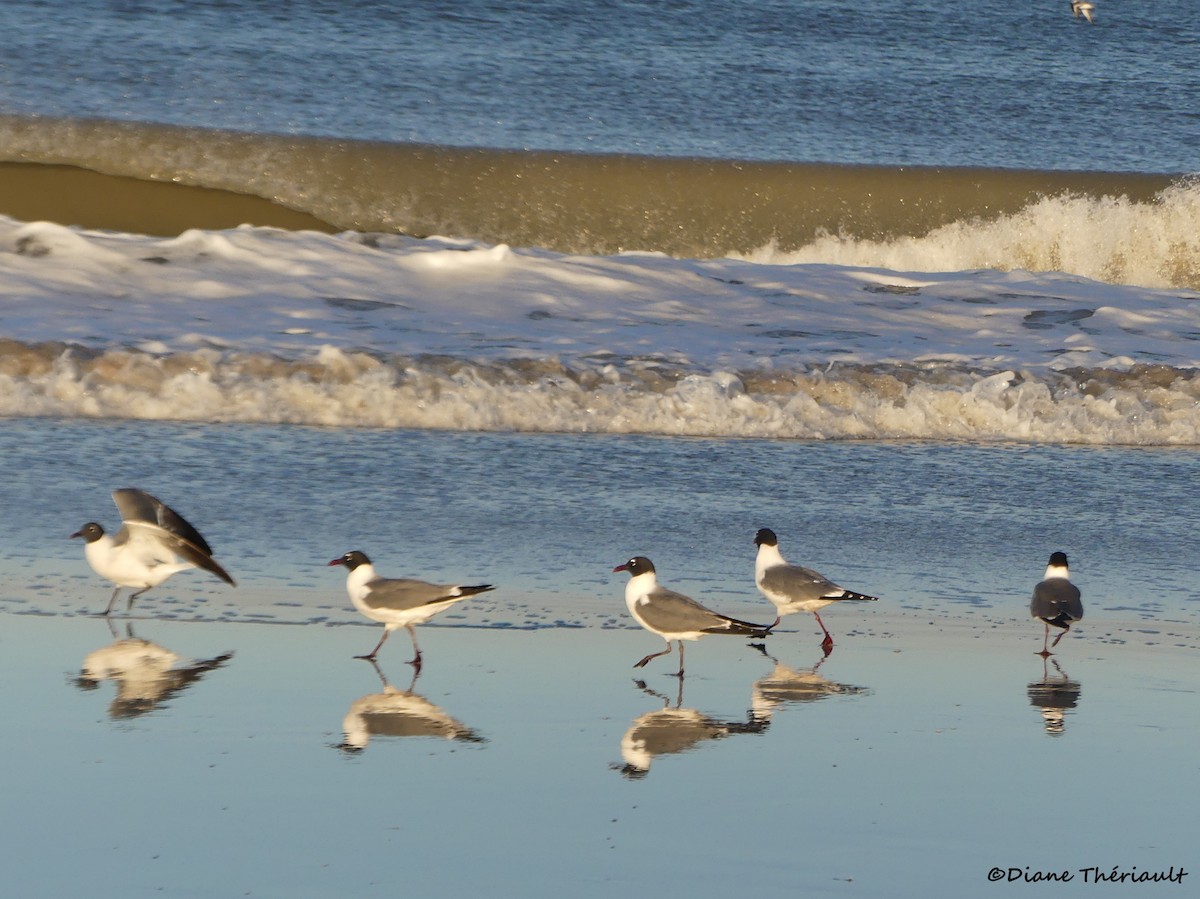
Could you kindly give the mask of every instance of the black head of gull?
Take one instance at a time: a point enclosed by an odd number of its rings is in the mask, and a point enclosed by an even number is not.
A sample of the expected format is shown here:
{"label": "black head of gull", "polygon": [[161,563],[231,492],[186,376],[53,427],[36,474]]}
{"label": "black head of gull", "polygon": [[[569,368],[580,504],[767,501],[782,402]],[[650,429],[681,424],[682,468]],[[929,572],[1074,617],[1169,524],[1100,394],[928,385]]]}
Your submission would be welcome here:
{"label": "black head of gull", "polygon": [[775,546],[779,543],[775,532],[767,528],[761,528],[756,533],[754,542],[756,546],[768,545],[769,546]]}
{"label": "black head of gull", "polygon": [[360,566],[366,564],[371,564],[371,561],[364,552],[356,550],[350,551],[339,557],[330,561],[328,566],[344,565],[349,571],[353,571]]}

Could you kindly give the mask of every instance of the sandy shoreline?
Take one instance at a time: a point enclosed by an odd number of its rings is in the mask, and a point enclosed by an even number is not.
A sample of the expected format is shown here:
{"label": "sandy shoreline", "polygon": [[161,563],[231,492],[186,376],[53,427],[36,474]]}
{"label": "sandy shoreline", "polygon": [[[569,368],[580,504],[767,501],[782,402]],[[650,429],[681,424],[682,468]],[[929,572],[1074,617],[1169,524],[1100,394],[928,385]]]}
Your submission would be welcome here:
{"label": "sandy shoreline", "polygon": [[89,229],[112,230],[172,238],[190,228],[221,230],[247,224],[291,230],[314,230],[332,233],[339,230],[313,216],[258,197],[235,192],[105,174],[74,166],[0,162],[0,213],[25,222],[46,221]]}

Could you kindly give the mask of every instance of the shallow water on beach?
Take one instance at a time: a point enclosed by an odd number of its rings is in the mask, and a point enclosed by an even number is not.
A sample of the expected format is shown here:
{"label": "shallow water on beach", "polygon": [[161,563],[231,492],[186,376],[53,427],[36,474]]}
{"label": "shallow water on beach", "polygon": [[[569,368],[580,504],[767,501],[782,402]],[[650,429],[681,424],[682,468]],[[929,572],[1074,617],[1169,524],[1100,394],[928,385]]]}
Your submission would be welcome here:
{"label": "shallow water on beach", "polygon": [[[128,669],[91,687],[76,680],[82,665],[130,638],[97,620],[5,615],[1,743],[11,771],[0,835],[9,853],[6,881],[15,896],[55,896],[72,892],[85,870],[91,895],[284,896],[393,895],[400,889],[437,894],[605,895],[666,887],[691,894],[926,896],[980,894],[992,867],[1076,872],[1064,895],[1084,893],[1082,867],[1161,870],[1193,863],[1192,809],[1178,788],[1190,775],[1198,727],[1179,707],[1195,702],[1194,650],[1144,651],[1072,639],[1045,668],[1022,633],[912,625],[889,635],[846,638],[822,664],[819,648],[791,633],[771,641],[778,663],[737,641],[709,641],[692,650],[683,688],[660,667],[637,673],[627,666],[650,645],[646,634],[623,630],[426,628],[427,665],[414,685],[397,646],[381,655],[391,693],[368,663],[351,659],[367,635],[359,630],[138,621],[134,637],[204,662],[232,652],[232,657],[156,695]],[[65,851],[79,864],[53,865]]]}
{"label": "shallow water on beach", "polygon": [[137,485],[177,509],[203,533],[242,588],[234,592],[207,575],[188,571],[139,600],[138,610],[157,616],[356,623],[338,574],[326,562],[351,548],[366,551],[382,575],[497,583],[499,591],[450,612],[451,620],[493,626],[623,624],[622,580],[611,568],[637,553],[654,559],[661,581],[738,617],[763,617],[769,607],[753,587],[754,533],[760,526],[776,529],[786,558],[819,570],[849,588],[881,596],[890,607],[942,615],[955,610],[1021,615],[1051,551],[1066,550],[1089,606],[1085,629],[1102,614],[1198,622],[1200,583],[1192,561],[1200,507],[1200,454],[1191,449],[677,439],[605,435],[540,435],[11,419],[0,432],[0,502],[23,515],[0,551],[16,589],[4,604],[62,614],[99,612],[109,593],[66,536],[91,519],[115,527],[111,489]]}
{"label": "shallow water on beach", "polygon": [[[1200,455],[1191,450],[671,439],[10,420],[0,432],[0,502],[12,518],[0,560],[0,741],[13,773],[0,826],[14,895],[64,895],[87,870],[91,895],[390,895],[402,888],[452,895],[481,892],[609,894],[664,887],[701,896],[748,888],[763,895],[969,896],[985,889],[990,868],[1075,872],[1055,895],[1090,891],[1081,868],[1161,871],[1194,863],[1189,809],[1178,789],[1194,769],[1198,578],[1191,566]],[[663,582],[739,618],[769,617],[752,584],[754,530],[774,526],[786,554],[882,601],[824,615],[837,644],[824,660],[811,617],[788,617],[762,653],[735,639],[691,644],[682,686],[667,658],[630,668],[662,642],[629,622],[615,565],[636,552],[654,557]],[[197,571],[180,574],[107,624],[96,616],[110,593],[66,536],[90,518],[116,525],[108,490],[127,484],[153,491],[190,518],[240,583],[236,591]],[[495,581],[496,592],[460,605],[419,629],[426,667],[412,687],[407,639],[399,633],[381,650],[379,671],[350,657],[369,649],[379,632],[352,611],[331,558],[354,546],[374,554],[382,574]],[[1054,548],[1068,551],[1088,614],[1044,664],[1040,628],[1027,617],[1028,594]],[[65,850],[81,865],[54,864]]]}

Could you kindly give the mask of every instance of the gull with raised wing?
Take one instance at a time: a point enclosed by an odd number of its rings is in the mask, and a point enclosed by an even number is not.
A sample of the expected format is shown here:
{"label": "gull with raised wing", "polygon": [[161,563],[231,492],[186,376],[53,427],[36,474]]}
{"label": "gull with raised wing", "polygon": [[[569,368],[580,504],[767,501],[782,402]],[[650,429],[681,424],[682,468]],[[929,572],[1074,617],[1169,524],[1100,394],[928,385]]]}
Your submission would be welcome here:
{"label": "gull with raised wing", "polygon": [[[1034,588],[1030,606],[1031,617],[1040,619],[1045,625],[1044,643],[1041,655],[1047,656],[1069,630],[1071,624],[1082,619],[1083,609],[1080,590],[1069,580],[1069,568],[1066,553],[1056,552],[1051,555],[1043,579]],[[1062,629],[1053,642],[1047,647],[1049,629],[1051,625]]]}
{"label": "gull with raised wing", "polygon": [[113,491],[112,496],[122,518],[122,527],[111,537],[98,522],[89,522],[70,537],[85,539],[84,557],[95,572],[116,585],[104,614],[109,615],[122,588],[137,588],[129,597],[127,609],[131,609],[134,600],[149,589],[162,583],[174,574],[195,567],[203,568],[233,587],[236,582],[214,558],[210,546],[195,528],[179,514],[152,495],[136,488],[124,488]]}
{"label": "gull with raised wing", "polygon": [[410,634],[415,656],[409,663],[419,672],[423,658],[412,625],[423,623],[460,600],[495,589],[489,584],[467,586],[436,584],[409,578],[384,578],[376,574],[373,564],[363,552],[355,550],[329,562],[330,566],[342,565],[348,569],[347,592],[355,608],[367,618],[385,624],[384,632],[379,642],[369,654],[355,657],[372,661],[392,631],[403,626]]}
{"label": "gull with raised wing", "polygon": [[847,601],[877,601],[877,597],[844,589],[813,570],[788,563],[780,553],[776,533],[764,527],[756,532],[755,542],[758,547],[756,562],[756,583],[761,593],[777,607],[778,616],[773,627],[786,615],[801,611],[812,612],[825,635],[822,644],[827,654],[832,649],[833,641],[819,614],[819,610],[833,603]]}
{"label": "gull with raised wing", "polygon": [[637,556],[614,568],[614,572],[627,571],[631,576],[625,591],[625,600],[630,613],[639,624],[667,641],[667,648],[661,652],[648,654],[632,667],[643,667],[652,659],[672,652],[672,641],[679,641],[679,669],[675,676],[684,677],[684,640],[696,640],[708,634],[720,634],[761,638],[769,637],[770,627],[733,619],[710,610],[691,598],[661,586],[657,582],[655,566],[645,556]]}

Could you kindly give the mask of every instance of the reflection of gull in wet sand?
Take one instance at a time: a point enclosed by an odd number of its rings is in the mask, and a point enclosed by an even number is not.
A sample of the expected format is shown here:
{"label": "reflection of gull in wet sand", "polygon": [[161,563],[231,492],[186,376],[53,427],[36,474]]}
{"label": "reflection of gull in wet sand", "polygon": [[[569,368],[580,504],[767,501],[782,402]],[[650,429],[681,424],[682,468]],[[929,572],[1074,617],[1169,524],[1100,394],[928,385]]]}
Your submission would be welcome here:
{"label": "reflection of gull in wet sand", "polygon": [[412,691],[416,678],[416,673],[408,690],[401,691],[391,685],[375,661],[371,660],[383,686],[383,692],[365,695],[353,702],[343,720],[344,742],[338,747],[348,752],[358,752],[364,750],[373,736],[399,737],[432,737],[455,741],[478,743],[486,742],[484,738],[449,715],[440,707]]}
{"label": "reflection of gull in wet sand", "polygon": [[378,576],[369,558],[363,552],[355,550],[329,562],[329,566],[342,565],[348,569],[347,592],[356,609],[366,617],[384,624],[385,630],[380,640],[371,652],[358,658],[373,660],[393,629],[404,627],[408,630],[413,644],[414,658],[408,662],[419,672],[423,660],[413,625],[425,622],[457,601],[494,589],[490,584],[468,586],[435,584],[410,578],[386,578]]}
{"label": "reflection of gull in wet sand", "polygon": [[671,652],[671,641],[678,641],[680,662],[676,676],[683,678],[684,672],[684,640],[696,640],[708,634],[720,634],[766,638],[771,628],[734,619],[709,610],[693,599],[657,584],[655,567],[649,558],[638,556],[614,568],[614,572],[626,571],[632,576],[626,585],[625,598],[630,613],[643,627],[667,640],[667,649],[647,655],[632,667],[643,667],[652,659]]}
{"label": "reflection of gull in wet sand", "polygon": [[[1081,694],[1081,684],[1075,681],[1071,681],[1056,660],[1049,660],[1043,656],[1043,676],[1041,681],[1030,682],[1026,690],[1031,705],[1041,710],[1045,732],[1052,736],[1059,736],[1064,732],[1066,711],[1077,708]],[[1056,669],[1057,674],[1052,677],[1048,670],[1047,661]]]}
{"label": "reflection of gull in wet sand", "polygon": [[131,608],[134,600],[149,589],[162,583],[174,574],[190,568],[202,567],[234,587],[235,581],[213,558],[212,550],[197,530],[181,516],[152,495],[132,487],[113,491],[112,495],[124,524],[114,536],[109,536],[100,524],[90,521],[70,537],[85,539],[85,558],[94,571],[116,585],[105,612],[109,615],[122,587],[137,588],[129,597],[127,608]]}
{"label": "reflection of gull in wet sand", "polygon": [[1089,2],[1080,2],[1080,0],[1071,0],[1071,7],[1074,18],[1084,18],[1088,23],[1093,23],[1093,17],[1094,5]]}
{"label": "reflection of gull in wet sand", "polygon": [[[1071,624],[1082,619],[1083,611],[1080,591],[1069,579],[1068,557],[1062,552],[1055,552],[1051,556],[1042,581],[1035,586],[1030,606],[1031,616],[1044,621],[1045,631],[1042,655],[1049,655],[1049,649],[1056,647],[1061,639],[1070,629]],[[1047,648],[1049,628],[1052,624],[1062,630]]]}
{"label": "reflection of gull in wet sand", "polygon": [[826,655],[810,668],[799,670],[783,664],[771,657],[775,664],[774,670],[754,683],[751,694],[751,711],[758,718],[769,718],[781,706],[793,703],[815,702],[831,696],[846,696],[867,695],[872,691],[868,688],[838,683],[818,674],[818,670],[829,656]]}
{"label": "reflection of gull in wet sand", "polygon": [[788,563],[779,551],[777,535],[771,530],[764,527],[756,533],[755,542],[758,547],[755,570],[757,586],[762,594],[776,606],[778,614],[776,626],[782,616],[801,611],[812,612],[825,635],[821,645],[827,652],[832,649],[833,641],[817,610],[836,602],[849,601],[877,601],[876,597],[844,589],[813,570]]}
{"label": "reflection of gull in wet sand", "polygon": [[112,718],[132,718],[148,713],[233,657],[233,652],[228,652],[209,659],[192,660],[183,658],[160,645],[133,636],[131,631],[128,637],[96,650],[85,657],[76,684],[82,689],[95,689],[104,680],[114,680],[117,686],[117,694],[110,706],[109,712]]}
{"label": "reflection of gull in wet sand", "polygon": [[625,777],[632,779],[644,777],[648,772],[655,757],[686,752],[707,741],[737,734],[755,734],[765,732],[769,725],[766,720],[724,721],[713,718],[694,709],[682,708],[683,682],[681,678],[678,698],[672,708],[669,698],[638,681],[639,688],[663,701],[663,709],[644,714],[635,719],[621,740],[621,752],[624,762],[624,766],[616,766]]}

